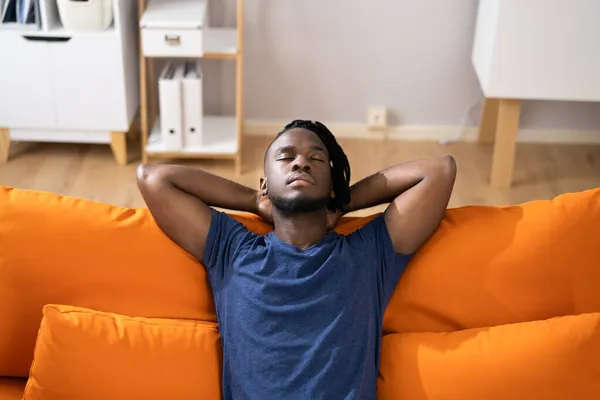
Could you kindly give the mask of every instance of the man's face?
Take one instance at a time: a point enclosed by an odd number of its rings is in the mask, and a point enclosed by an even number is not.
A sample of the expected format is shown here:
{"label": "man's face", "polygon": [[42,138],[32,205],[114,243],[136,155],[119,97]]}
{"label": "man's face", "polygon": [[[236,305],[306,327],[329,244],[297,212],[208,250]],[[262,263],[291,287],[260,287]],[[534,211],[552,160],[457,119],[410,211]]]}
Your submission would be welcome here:
{"label": "man's face", "polygon": [[295,213],[312,212],[326,207],[333,194],[332,189],[330,162],[326,147],[316,134],[303,128],[294,128],[281,135],[273,142],[266,155],[265,168],[266,177],[263,185],[266,186],[269,198],[272,204],[281,211]]}

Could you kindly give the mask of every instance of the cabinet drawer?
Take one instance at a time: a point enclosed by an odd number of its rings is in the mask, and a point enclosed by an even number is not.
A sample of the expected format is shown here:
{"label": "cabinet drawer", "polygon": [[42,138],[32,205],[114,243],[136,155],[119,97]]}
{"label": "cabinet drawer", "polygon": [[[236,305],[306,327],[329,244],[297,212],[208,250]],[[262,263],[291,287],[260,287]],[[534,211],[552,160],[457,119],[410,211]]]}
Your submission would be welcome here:
{"label": "cabinet drawer", "polygon": [[203,40],[204,32],[200,29],[158,29],[144,28],[141,33],[142,37],[143,52],[145,56],[154,57],[202,57],[204,53],[203,46]]}

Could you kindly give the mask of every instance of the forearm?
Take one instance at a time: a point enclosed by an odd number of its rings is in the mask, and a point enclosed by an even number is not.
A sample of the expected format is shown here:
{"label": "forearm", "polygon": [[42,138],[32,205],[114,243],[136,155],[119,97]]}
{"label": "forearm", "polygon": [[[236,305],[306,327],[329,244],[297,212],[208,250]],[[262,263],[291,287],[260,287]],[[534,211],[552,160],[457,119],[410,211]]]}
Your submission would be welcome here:
{"label": "forearm", "polygon": [[448,156],[439,156],[441,157],[424,158],[396,165],[378,172],[358,182],[350,188],[351,200],[345,211],[350,212],[359,210],[391,202],[401,194],[429,178],[443,178],[448,174],[454,173],[448,170],[454,168],[454,162],[452,158]]}
{"label": "forearm", "polygon": [[142,165],[138,171],[138,179],[148,185],[152,185],[156,194],[160,197],[160,190],[170,185],[175,188],[191,195],[199,199],[208,206],[253,213],[257,213],[256,205],[257,197],[257,191],[226,179],[199,169],[178,165]]}

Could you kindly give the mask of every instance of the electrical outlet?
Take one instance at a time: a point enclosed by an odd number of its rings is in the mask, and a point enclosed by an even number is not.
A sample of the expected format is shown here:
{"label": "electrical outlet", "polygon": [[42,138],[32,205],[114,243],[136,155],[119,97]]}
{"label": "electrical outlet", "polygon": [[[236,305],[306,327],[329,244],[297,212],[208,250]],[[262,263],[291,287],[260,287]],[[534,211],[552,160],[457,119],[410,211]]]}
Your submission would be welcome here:
{"label": "electrical outlet", "polygon": [[387,112],[386,108],[382,107],[369,107],[367,111],[367,120],[368,128],[372,130],[378,130],[387,129],[388,125],[387,116]]}

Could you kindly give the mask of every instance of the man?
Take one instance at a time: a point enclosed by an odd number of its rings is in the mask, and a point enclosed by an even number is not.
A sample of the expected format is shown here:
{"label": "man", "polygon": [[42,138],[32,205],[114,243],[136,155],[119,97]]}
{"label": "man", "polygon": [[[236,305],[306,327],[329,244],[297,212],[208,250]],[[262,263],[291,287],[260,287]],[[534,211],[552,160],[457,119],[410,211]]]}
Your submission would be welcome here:
{"label": "man", "polygon": [[[453,158],[448,156],[416,160],[383,170],[349,187],[350,169],[346,156],[329,130],[319,122],[296,120],[287,125],[267,149],[264,161],[265,174],[257,191],[196,169],[173,165],[149,165],[138,168],[138,183],[144,198],[158,225],[171,239],[202,262],[207,270],[214,296],[223,345],[223,394],[225,399],[279,400],[284,399],[375,399],[384,310],[410,257],[436,230],[445,212],[455,180],[456,168]],[[390,203],[385,212],[351,235],[343,236],[330,231],[343,214],[385,203]],[[274,232],[264,236],[255,235],[232,218],[209,207],[215,207],[256,213],[274,224]]]}

